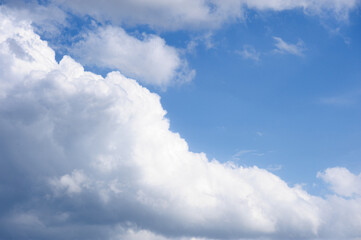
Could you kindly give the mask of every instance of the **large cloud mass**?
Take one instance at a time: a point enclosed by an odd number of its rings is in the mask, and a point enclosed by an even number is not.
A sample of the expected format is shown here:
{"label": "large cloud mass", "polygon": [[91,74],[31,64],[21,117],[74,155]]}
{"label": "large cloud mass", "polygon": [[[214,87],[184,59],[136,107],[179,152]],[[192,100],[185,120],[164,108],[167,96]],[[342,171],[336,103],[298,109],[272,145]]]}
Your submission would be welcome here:
{"label": "large cloud mass", "polygon": [[[351,199],[332,194],[325,199],[308,194],[300,186],[290,187],[274,174],[256,167],[237,167],[230,163],[222,164],[215,160],[209,161],[205,154],[190,152],[184,139],[169,130],[169,123],[157,95],[140,86],[136,81],[127,78],[116,72],[109,73],[106,78],[84,71],[82,66],[66,55],[58,64],[52,49],[33,32],[29,22],[18,20],[0,10],[0,198],[0,239],[189,239],[193,237],[228,239],[255,238],[272,239],[352,239],[361,236],[361,206],[360,191],[352,188],[345,195],[355,193]],[[332,170],[319,175],[333,184],[335,191],[339,192],[336,182],[344,180],[332,178]]]}

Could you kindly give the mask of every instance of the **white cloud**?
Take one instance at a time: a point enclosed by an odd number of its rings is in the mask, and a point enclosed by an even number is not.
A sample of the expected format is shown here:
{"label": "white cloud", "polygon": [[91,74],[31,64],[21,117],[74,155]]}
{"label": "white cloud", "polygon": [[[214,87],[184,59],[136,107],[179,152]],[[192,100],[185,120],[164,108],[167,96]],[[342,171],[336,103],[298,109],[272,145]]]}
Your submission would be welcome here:
{"label": "white cloud", "polygon": [[[2,8],[4,9],[1,11],[11,11],[11,15],[12,14],[16,15],[17,19],[27,20],[31,20],[36,27],[37,32],[41,32],[43,36],[58,36],[62,33],[60,29],[64,27],[69,26],[67,22],[67,13],[62,10],[59,6],[52,4],[45,5],[41,5],[36,1],[29,0],[24,4],[25,1],[19,0],[15,0],[7,1],[3,1],[9,9]],[[13,11],[14,8],[17,11]]]}
{"label": "white cloud", "polygon": [[271,165],[266,168],[267,170],[272,172],[281,170],[283,167],[283,166],[279,164],[277,165]]}
{"label": "white cloud", "polygon": [[276,41],[275,45],[276,47],[275,51],[279,53],[296,55],[301,56],[302,56],[305,49],[304,45],[302,41],[299,41],[295,44],[288,43],[286,42],[282,39],[278,37],[274,37],[272,38]]}
{"label": "white cloud", "polygon": [[345,168],[336,167],[334,168],[329,168],[322,172],[320,172],[316,175],[330,185],[331,190],[336,193],[342,196],[350,197],[355,194],[360,195],[361,195],[361,173],[357,175],[352,174],[349,170]]}
{"label": "white cloud", "polygon": [[38,7],[36,1],[14,0],[4,0],[6,4],[20,8],[25,1],[28,8],[34,9],[31,11],[26,11],[26,15],[31,15],[47,26],[50,26],[46,19],[55,20],[54,16],[61,16],[58,7],[71,11],[76,14],[83,15],[90,15],[101,21],[111,21],[116,24],[144,25],[148,25],[154,28],[166,29],[170,30],[183,29],[216,28],[227,22],[245,18],[244,12],[248,9],[253,9],[259,11],[265,11],[269,10],[276,11],[299,9],[311,14],[325,15],[329,14],[339,19],[343,19],[347,18],[349,12],[356,8],[359,3],[359,0],[321,0],[317,1],[311,0],[228,0],[221,1],[217,0],[176,0],[172,1],[156,0],[147,1],[141,0],[110,0],[101,2],[94,0],[88,0],[85,5],[83,0],[52,0],[46,3],[47,7],[51,8],[51,11],[44,11],[43,7]]}
{"label": "white cloud", "polygon": [[241,55],[244,59],[250,59],[256,61],[256,62],[259,61],[260,55],[260,53],[256,51],[256,50],[253,46],[249,45],[244,45],[242,50],[241,51],[237,51],[237,53]]}
{"label": "white cloud", "polygon": [[241,150],[237,152],[232,156],[233,161],[234,160],[241,160],[241,159],[244,155],[248,155],[248,154],[259,157],[263,156],[266,154],[256,151],[258,150]]}
{"label": "white cloud", "polygon": [[186,51],[190,53],[194,53],[196,51],[194,51],[197,46],[202,45],[207,49],[211,49],[215,47],[216,44],[212,38],[213,38],[213,33],[211,32],[210,32],[197,36],[193,37],[188,43],[186,47]]}
{"label": "white cloud", "polygon": [[[298,186],[291,187],[278,177],[266,170],[255,167],[245,168],[208,160],[205,154],[190,152],[184,139],[169,130],[169,122],[161,105],[159,96],[140,86],[136,81],[126,78],[118,72],[109,73],[106,78],[85,71],[81,65],[67,55],[57,64],[54,52],[32,30],[29,22],[19,21],[0,11],[0,131],[0,195],[2,203],[0,207],[0,239],[113,239],[122,234],[129,239],[176,239],[197,237],[207,239],[267,238],[272,239],[293,238],[304,239],[321,238],[350,239],[361,236],[361,200],[358,196],[348,199],[335,196],[325,199],[310,195]],[[39,223],[30,226],[23,224],[34,218]],[[118,227],[124,230],[117,232]]]}
{"label": "white cloud", "polygon": [[78,170],[74,170],[71,174],[67,174],[63,176],[58,179],[51,179],[50,182],[55,188],[57,190],[65,190],[68,194],[79,193],[81,192],[84,187],[86,187],[87,183],[87,178],[83,173],[83,172]]}
{"label": "white cloud", "polygon": [[145,83],[165,87],[175,82],[186,82],[191,80],[195,76],[195,71],[188,68],[186,60],[182,59],[178,50],[167,45],[163,39],[154,35],[143,35],[141,40],[127,34],[122,28],[108,26],[106,27],[99,27],[96,31],[87,33],[81,41],[72,46],[71,53],[83,64],[117,69],[127,76],[135,78]]}
{"label": "white cloud", "polygon": [[124,229],[123,227],[118,227],[114,232],[118,233],[113,235],[116,235],[110,240],[116,240],[120,239],[125,240],[206,240],[206,238],[188,237],[165,237],[161,235],[145,230],[134,228],[128,228]]}
{"label": "white cloud", "polygon": [[299,1],[295,0],[269,0],[271,1],[263,0],[258,0],[254,1],[250,0],[246,0],[247,6],[251,8],[262,10],[273,10],[277,11],[288,10],[296,8],[302,9],[306,11],[310,11],[319,14],[320,12],[325,10],[332,11],[340,17],[347,13],[350,10],[357,6],[358,2],[357,0],[318,0],[320,1],[304,0]]}
{"label": "white cloud", "polygon": [[239,151],[234,154],[233,153],[232,159],[235,160],[241,160],[241,158],[245,155],[252,155],[257,157],[261,157],[265,155],[265,154],[256,150],[248,149],[244,149],[246,150],[241,150]]}
{"label": "white cloud", "polygon": [[120,1],[112,0],[101,3],[98,1],[87,1],[87,4],[80,0],[71,1],[65,0],[56,0],[57,3],[70,9],[79,14],[90,14],[100,20],[110,20],[116,23],[139,24],[145,24],[156,27],[171,29],[176,29],[185,26],[192,26],[197,27],[209,21],[210,14],[209,11],[210,10],[204,0],[179,0],[173,1],[153,0],[155,1],[132,0]]}
{"label": "white cloud", "polygon": [[124,1],[111,0],[104,2],[100,2],[95,0],[87,1],[86,5],[82,0],[55,0],[55,2],[70,9],[77,14],[89,14],[100,20],[110,20],[115,23],[142,24],[150,25],[151,27],[167,29],[192,28],[211,28],[218,27],[225,22],[237,19],[244,18],[244,12],[246,8],[262,11],[268,10],[279,11],[294,9],[303,9],[305,12],[315,14],[324,14],[328,13],[339,18],[346,18],[349,12],[357,6],[358,0],[321,0],[317,1],[311,0],[230,0],[223,1],[215,0],[180,0],[172,1],[154,0],[150,1],[138,0],[122,0]]}

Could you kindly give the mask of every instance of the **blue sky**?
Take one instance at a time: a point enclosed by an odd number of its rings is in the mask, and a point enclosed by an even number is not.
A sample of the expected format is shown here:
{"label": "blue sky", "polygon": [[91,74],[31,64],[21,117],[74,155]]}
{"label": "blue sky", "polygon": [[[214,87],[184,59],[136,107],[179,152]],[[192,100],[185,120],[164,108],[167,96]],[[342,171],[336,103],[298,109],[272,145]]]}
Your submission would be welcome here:
{"label": "blue sky", "polygon": [[361,29],[360,0],[288,1],[241,0],[115,1],[48,0],[42,1],[0,1],[0,151],[0,239],[120,239],[124,240],[267,239],[361,239],[361,198]]}
{"label": "blue sky", "polygon": [[[265,155],[260,156],[249,154],[244,154],[238,164],[268,167],[281,165],[282,169],[277,173],[292,183],[303,182],[310,184],[316,181],[314,173],[328,166],[344,166],[359,172],[361,167],[359,159],[360,145],[360,69],[360,18],[358,13],[352,13],[348,22],[337,22],[333,19],[321,19],[316,16],[308,16],[298,9],[286,12],[265,14],[251,13],[249,19],[244,22],[228,25],[215,33],[212,39],[215,46],[209,50],[202,46],[194,55],[189,56],[190,65],[197,70],[197,75],[192,83],[185,86],[168,89],[166,93],[160,92],[162,102],[171,120],[171,127],[182,134],[190,144],[192,150],[206,152],[211,158],[232,160],[232,155],[242,150],[251,150]],[[292,44],[302,40],[305,49],[302,56],[275,53],[275,41],[272,36],[277,36]],[[244,45],[252,46],[260,55],[258,60],[246,59],[236,52],[242,51]],[[334,33],[326,26],[329,20],[334,28],[340,29],[338,34]],[[170,42],[179,43],[174,38],[172,33]]]}

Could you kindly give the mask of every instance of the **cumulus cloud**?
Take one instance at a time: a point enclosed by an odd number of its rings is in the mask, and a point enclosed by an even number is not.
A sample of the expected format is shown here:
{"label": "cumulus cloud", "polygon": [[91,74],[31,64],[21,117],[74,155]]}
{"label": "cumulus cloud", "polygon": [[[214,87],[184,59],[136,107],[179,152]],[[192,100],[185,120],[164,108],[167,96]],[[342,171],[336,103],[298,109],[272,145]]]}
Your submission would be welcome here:
{"label": "cumulus cloud", "polygon": [[275,45],[276,47],[275,52],[281,53],[284,54],[290,54],[300,56],[302,56],[305,49],[304,45],[302,41],[299,41],[295,44],[288,43],[283,40],[282,38],[278,37],[274,37],[272,38],[276,41]]}
{"label": "cumulus cloud", "polygon": [[361,195],[361,172],[359,175],[355,175],[351,173],[348,169],[339,167],[334,167],[336,168],[329,168],[324,171],[317,174],[317,178],[318,177],[322,179],[327,183],[328,183],[333,192],[334,192],[342,196],[350,197],[355,194],[360,195]]}
{"label": "cumulus cloud", "polygon": [[122,28],[116,27],[108,26],[106,27],[100,27],[95,31],[91,31],[86,34],[83,39],[72,46],[71,53],[83,64],[117,69],[127,76],[135,78],[145,83],[164,87],[174,82],[186,82],[191,80],[195,76],[195,71],[188,68],[187,60],[181,58],[180,53],[176,48],[168,46],[163,39],[157,36],[143,34],[141,40],[135,37],[128,35]]}
{"label": "cumulus cloud", "polygon": [[282,179],[266,170],[255,167],[238,167],[230,163],[223,164],[215,160],[209,161],[204,153],[194,153],[189,151],[187,143],[180,135],[169,130],[169,122],[161,105],[159,96],[118,72],[111,72],[105,78],[84,70],[82,66],[66,55],[58,64],[53,50],[33,32],[29,22],[21,21],[0,9],[0,147],[0,239],[197,239],[285,239],[296,238],[301,239],[324,238],[350,239],[361,236],[361,200],[358,195],[348,199],[333,195],[326,199],[311,195],[298,186],[290,187]]}
{"label": "cumulus cloud", "polygon": [[170,29],[189,28],[210,28],[217,27],[225,22],[243,18],[245,9],[253,9],[262,11],[267,10],[280,11],[294,9],[303,9],[306,13],[319,14],[330,13],[338,18],[345,18],[350,10],[354,9],[358,5],[358,0],[322,0],[318,1],[310,0],[274,0],[270,1],[266,0],[229,0],[225,1],[213,0],[188,0],[166,1],[154,0],[150,1],[136,0],[127,0],[123,1],[111,0],[104,2],[100,2],[95,0],[89,1],[85,4],[82,0],[53,0],[58,4],[65,6],[69,9],[78,14],[89,14],[100,20],[110,20],[116,23],[141,24],[146,24],[156,28]]}

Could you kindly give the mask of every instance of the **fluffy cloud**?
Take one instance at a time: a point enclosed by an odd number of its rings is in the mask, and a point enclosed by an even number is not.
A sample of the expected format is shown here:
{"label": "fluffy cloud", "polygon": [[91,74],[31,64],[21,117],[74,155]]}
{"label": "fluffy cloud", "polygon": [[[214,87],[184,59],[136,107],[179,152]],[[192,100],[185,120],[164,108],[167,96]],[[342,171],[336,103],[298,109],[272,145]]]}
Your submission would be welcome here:
{"label": "fluffy cloud", "polygon": [[125,77],[118,72],[111,72],[105,78],[84,70],[82,66],[66,55],[58,64],[52,49],[33,32],[29,22],[17,20],[0,9],[0,199],[0,239],[7,239],[187,239],[197,238],[240,239],[285,239],[296,238],[300,239],[325,238],[350,239],[361,236],[361,200],[357,195],[347,200],[337,195],[325,199],[311,195],[299,187],[291,187],[274,174],[256,167],[238,167],[230,163],[223,164],[215,160],[209,161],[204,153],[189,152],[187,143],[180,135],[169,130],[169,120],[165,118],[166,111],[161,106],[159,96],[150,92],[135,81]]}
{"label": "fluffy cloud", "polygon": [[83,64],[118,69],[127,76],[136,78],[144,83],[157,85],[163,87],[167,86],[174,82],[184,82],[189,81],[195,76],[195,71],[188,68],[186,60],[182,59],[178,50],[167,45],[163,39],[154,35],[143,35],[143,39],[141,40],[129,35],[121,28],[108,26],[109,27],[99,27],[96,31],[88,32],[81,41],[72,46],[71,53]]}
{"label": "fluffy cloud", "polygon": [[345,168],[336,167],[334,168],[329,168],[327,169],[323,172],[319,172],[316,176],[322,179],[327,183],[329,184],[331,189],[336,193],[342,196],[350,197],[355,194],[360,195],[361,195],[361,174],[357,175],[352,174],[349,170]]}
{"label": "fluffy cloud", "polygon": [[218,27],[223,23],[244,17],[244,9],[246,8],[264,11],[269,10],[278,11],[294,9],[302,9],[306,12],[316,14],[331,13],[338,18],[345,18],[350,10],[354,9],[359,1],[357,0],[321,0],[317,1],[311,0],[221,0],[178,0],[174,1],[154,0],[150,1],[138,0],[128,0],[122,1],[112,0],[101,2],[95,0],[87,1],[86,5],[83,0],[55,0],[55,2],[70,9],[78,14],[88,14],[93,16],[100,20],[110,20],[116,23],[141,24],[146,24],[156,28],[170,29],[189,28],[201,28]]}

